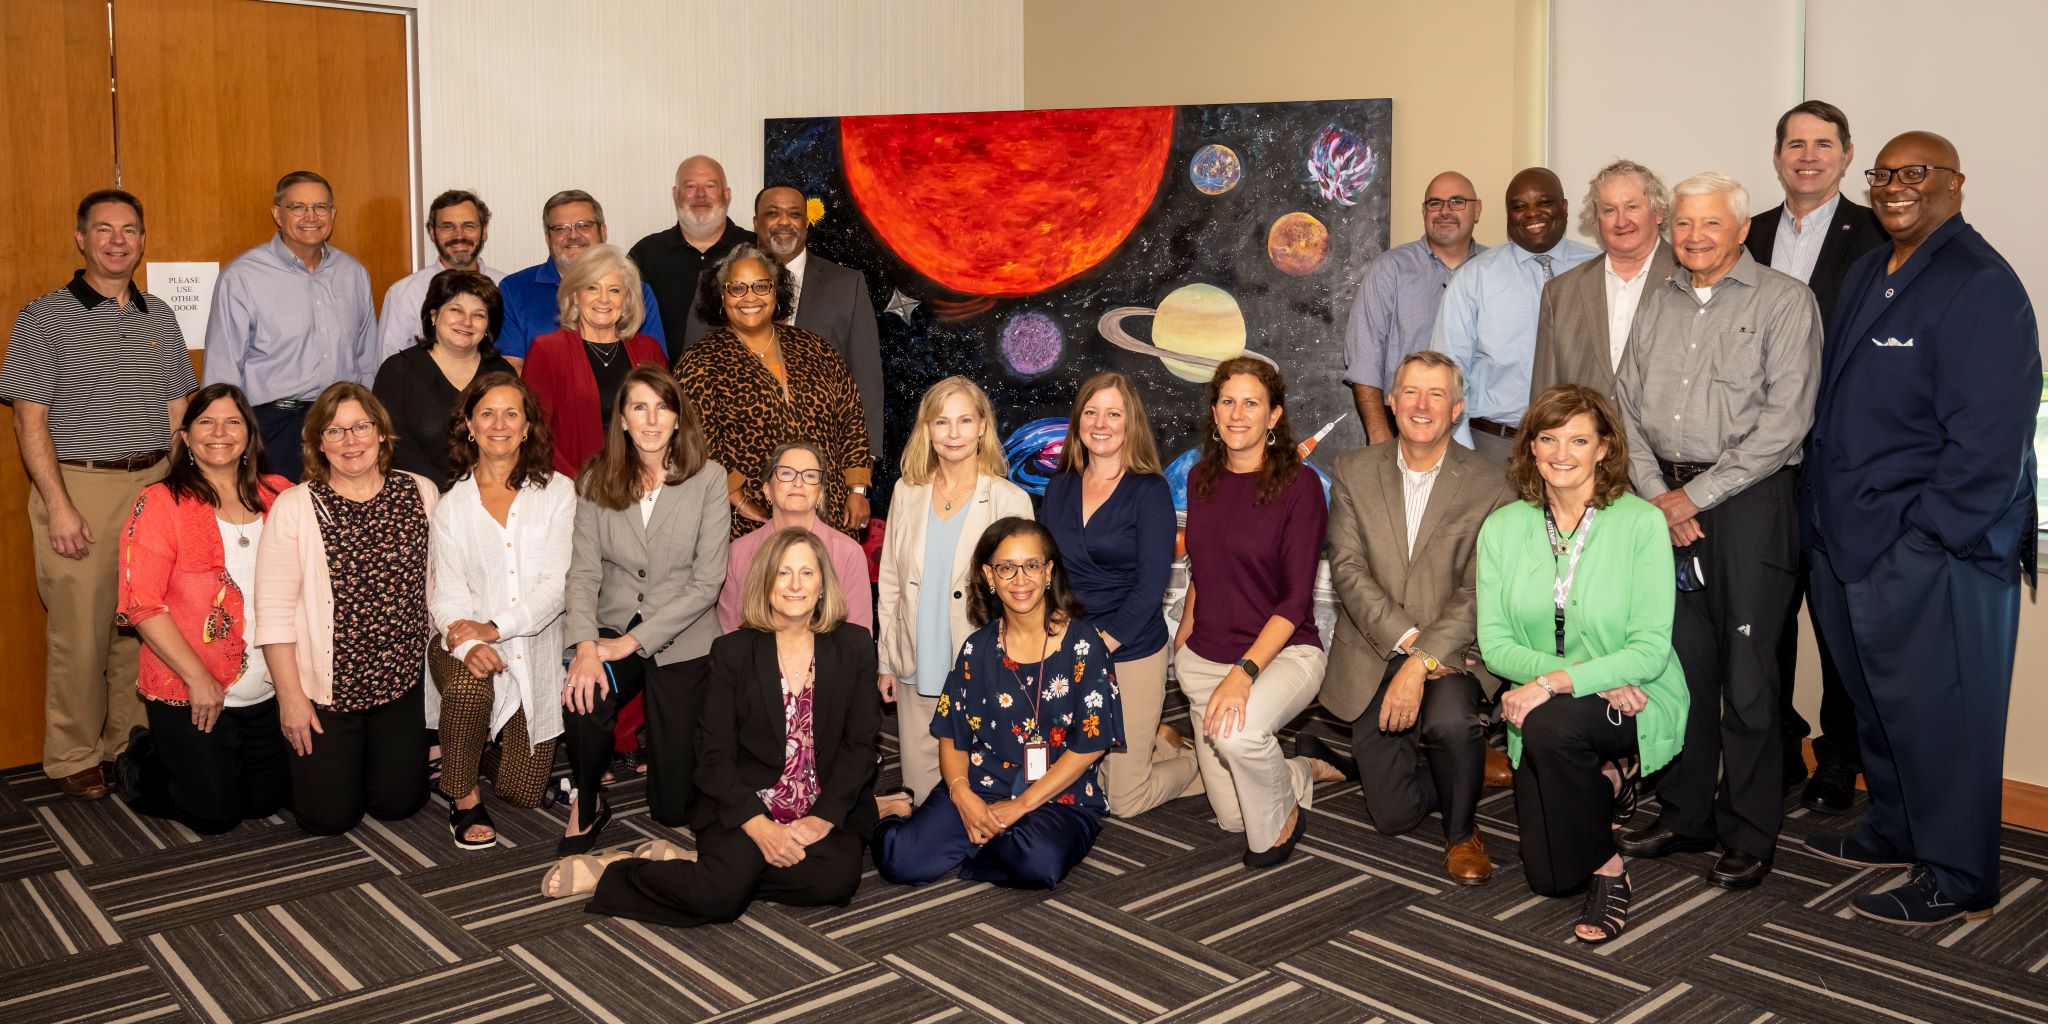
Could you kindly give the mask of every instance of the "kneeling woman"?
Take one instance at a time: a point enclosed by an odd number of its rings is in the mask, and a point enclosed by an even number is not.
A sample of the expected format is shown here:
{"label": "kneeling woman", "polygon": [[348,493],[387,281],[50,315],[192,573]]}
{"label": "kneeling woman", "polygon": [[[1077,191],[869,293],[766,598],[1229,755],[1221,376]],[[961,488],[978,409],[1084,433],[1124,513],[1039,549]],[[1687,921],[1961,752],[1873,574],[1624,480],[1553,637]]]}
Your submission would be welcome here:
{"label": "kneeling woman", "polygon": [[588,911],[676,926],[733,921],[758,897],[796,906],[845,905],[858,886],[862,868],[861,839],[873,825],[874,739],[881,717],[874,645],[866,628],[846,622],[846,604],[823,543],[811,531],[797,526],[774,532],[748,572],[741,628],[712,642],[710,681],[701,712],[695,862],[666,840],[644,843],[630,855],[570,856],[550,871],[542,886],[549,897],[596,890]]}
{"label": "kneeling woman", "polygon": [[924,885],[958,867],[962,879],[1026,888],[1052,888],[1085,858],[1101,828],[1107,797],[1096,775],[1104,752],[1123,746],[1119,696],[1106,646],[1072,594],[1049,530],[1032,520],[1007,516],[983,532],[972,557],[983,587],[973,587],[968,612],[977,629],[961,647],[932,719],[944,781],[911,816],[884,819],[874,833],[874,861],[881,877],[900,884]]}

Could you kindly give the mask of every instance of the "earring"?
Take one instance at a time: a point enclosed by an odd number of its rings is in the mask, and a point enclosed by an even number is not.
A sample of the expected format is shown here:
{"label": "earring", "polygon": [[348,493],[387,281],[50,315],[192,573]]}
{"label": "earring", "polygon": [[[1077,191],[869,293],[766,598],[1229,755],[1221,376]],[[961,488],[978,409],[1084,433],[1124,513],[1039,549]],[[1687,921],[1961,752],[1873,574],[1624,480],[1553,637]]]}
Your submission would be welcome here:
{"label": "earring", "polygon": [[1221,443],[1220,429],[1212,427],[1212,439],[1220,443]]}
{"label": "earring", "polygon": [[1274,431],[1269,428],[1267,435],[1266,445],[1269,447],[1275,446],[1278,442]]}

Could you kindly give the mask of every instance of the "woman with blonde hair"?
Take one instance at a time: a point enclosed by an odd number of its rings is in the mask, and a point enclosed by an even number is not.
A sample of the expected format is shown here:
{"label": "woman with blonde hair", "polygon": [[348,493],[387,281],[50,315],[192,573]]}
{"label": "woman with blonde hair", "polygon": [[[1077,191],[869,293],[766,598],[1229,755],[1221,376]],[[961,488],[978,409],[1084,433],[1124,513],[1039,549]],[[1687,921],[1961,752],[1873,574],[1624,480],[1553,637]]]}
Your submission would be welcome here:
{"label": "woman with blonde hair", "polygon": [[1034,518],[1029,496],[1009,479],[989,396],[969,378],[955,375],[935,383],[923,396],[900,462],[900,476],[893,489],[880,564],[876,614],[881,700],[896,703],[902,782],[910,802],[921,802],[940,782],[938,744],[929,727],[955,654],[974,628],[967,617],[974,545],[989,525],[1004,517]]}
{"label": "woman with blonde hair", "polygon": [[595,245],[565,268],[558,291],[559,330],[534,338],[526,352],[522,376],[538,398],[553,439],[553,469],[573,479],[603,445],[608,425],[604,420],[632,367],[644,364],[663,365],[665,357],[659,342],[639,330],[646,321],[640,273],[635,264],[616,245]]}

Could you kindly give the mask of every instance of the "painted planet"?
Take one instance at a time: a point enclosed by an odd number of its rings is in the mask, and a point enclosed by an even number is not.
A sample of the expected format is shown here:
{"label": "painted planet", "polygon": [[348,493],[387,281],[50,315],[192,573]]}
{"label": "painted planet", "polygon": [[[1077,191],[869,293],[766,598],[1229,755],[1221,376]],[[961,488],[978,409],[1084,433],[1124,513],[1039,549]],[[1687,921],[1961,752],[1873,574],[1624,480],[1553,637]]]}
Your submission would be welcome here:
{"label": "painted planet", "polygon": [[[1189,480],[1193,468],[1200,461],[1201,449],[1191,449],[1182,453],[1166,467],[1164,474],[1168,482],[1171,497],[1176,509],[1185,512],[1188,506]],[[1328,474],[1313,462],[1303,462],[1306,466],[1317,474],[1323,490],[1326,504],[1329,500],[1333,482]]]}
{"label": "painted planet", "polygon": [[[1168,371],[1180,379],[1196,383],[1206,383],[1217,364],[1245,354],[1271,362],[1266,356],[1245,351],[1246,329],[1243,315],[1234,297],[1222,289],[1209,284],[1189,284],[1171,291],[1155,310],[1142,307],[1118,307],[1107,312],[1098,320],[1098,330],[1104,339],[1121,348],[1160,358]],[[1123,329],[1122,319],[1138,315],[1153,316],[1150,345]]]}
{"label": "painted planet", "polygon": [[1189,164],[1189,177],[1199,191],[1212,196],[1225,193],[1236,187],[1242,180],[1242,166],[1238,155],[1229,147],[1219,144],[1211,144],[1203,147],[1195,153]]}
{"label": "painted planet", "polygon": [[1013,430],[1005,440],[1004,455],[1010,466],[1010,480],[1029,493],[1042,496],[1051,477],[1056,473],[1062,455],[1068,422],[1063,416],[1031,421]]}
{"label": "painted planet", "polygon": [[941,286],[966,295],[999,297],[1035,294],[1087,271],[1119,248],[1150,207],[1167,173],[1175,116],[1172,106],[844,117],[839,121],[840,147],[848,190],[880,240],[909,266]]}
{"label": "painted planet", "polygon": [[1290,276],[1304,276],[1317,270],[1328,256],[1330,239],[1327,228],[1315,217],[1303,212],[1291,212],[1277,219],[1270,228],[1267,243],[1268,256],[1275,267]]}
{"label": "painted planet", "polygon": [[1010,369],[1021,375],[1034,376],[1050,370],[1057,364],[1063,349],[1063,336],[1057,323],[1043,312],[1027,311],[1013,316],[1004,326],[1000,344],[1003,357]]}

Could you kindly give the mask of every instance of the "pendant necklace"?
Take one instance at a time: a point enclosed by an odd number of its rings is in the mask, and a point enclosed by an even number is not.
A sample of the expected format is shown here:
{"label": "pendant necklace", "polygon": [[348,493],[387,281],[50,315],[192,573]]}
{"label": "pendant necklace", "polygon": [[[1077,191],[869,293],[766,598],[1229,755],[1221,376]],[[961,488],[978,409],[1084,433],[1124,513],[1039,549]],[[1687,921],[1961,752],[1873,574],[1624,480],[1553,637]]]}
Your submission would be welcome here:
{"label": "pendant necklace", "polygon": [[[587,348],[599,361],[601,366],[608,368],[617,357],[620,343],[615,342],[604,345],[597,344],[586,340],[585,344]],[[611,353],[607,356],[604,351],[608,347]]]}

